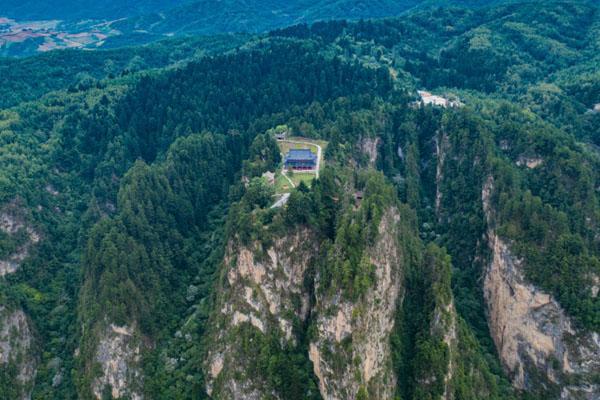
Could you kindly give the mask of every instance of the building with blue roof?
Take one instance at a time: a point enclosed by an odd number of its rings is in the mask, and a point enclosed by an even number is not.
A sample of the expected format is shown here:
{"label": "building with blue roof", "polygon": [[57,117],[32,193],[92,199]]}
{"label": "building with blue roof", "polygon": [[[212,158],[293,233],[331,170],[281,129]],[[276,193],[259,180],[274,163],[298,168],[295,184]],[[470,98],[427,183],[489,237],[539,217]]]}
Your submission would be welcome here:
{"label": "building with blue roof", "polygon": [[313,153],[310,149],[291,149],[287,154],[284,159],[284,164],[286,169],[299,170],[311,170],[316,169],[317,161],[317,155]]}

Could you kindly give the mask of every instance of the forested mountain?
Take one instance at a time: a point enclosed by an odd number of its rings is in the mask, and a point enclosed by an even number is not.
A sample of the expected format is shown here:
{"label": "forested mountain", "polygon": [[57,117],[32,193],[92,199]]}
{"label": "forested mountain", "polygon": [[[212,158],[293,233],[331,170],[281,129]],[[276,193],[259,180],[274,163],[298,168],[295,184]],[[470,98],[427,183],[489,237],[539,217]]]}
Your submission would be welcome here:
{"label": "forested mountain", "polygon": [[55,51],[35,57],[23,58],[0,58],[0,107],[5,108],[22,102],[36,99],[51,91],[60,90],[79,91],[96,84],[103,79],[121,77],[138,72],[156,68],[172,67],[178,64],[215,53],[222,53],[244,44],[251,37],[244,35],[220,35],[183,39],[169,39],[146,46],[131,47],[115,50],[92,52],[85,52],[74,50]]}
{"label": "forested mountain", "polygon": [[0,6],[0,16],[23,20],[39,20],[56,19],[66,21],[73,21],[89,19],[102,19],[113,20],[167,9],[183,3],[187,0],[108,0],[104,1],[92,0],[48,0],[44,1],[28,0],[3,0]]}
{"label": "forested mountain", "polygon": [[320,0],[299,0],[293,1],[271,0],[183,0],[167,2],[162,0],[114,2],[109,0],[89,2],[59,0],[39,2],[5,2],[0,5],[0,55],[20,57],[55,49],[83,48],[87,49],[112,48],[149,43],[169,37],[200,34],[243,33],[258,33],[298,23],[337,19],[348,19],[352,20],[396,16],[411,9],[438,5],[457,4],[473,7],[479,7],[500,2],[502,0],[379,0],[375,1],[349,0],[326,1]]}
{"label": "forested mountain", "polygon": [[281,0],[223,0],[218,2],[210,0],[193,0],[163,12],[147,13],[116,22],[110,26],[123,34],[108,39],[104,46],[118,46],[133,41],[149,42],[168,35],[212,34],[221,33],[258,33],[295,24],[336,19],[354,20],[397,16],[413,8],[455,4],[472,7],[478,7],[501,2],[497,0],[460,0],[456,1],[420,0],[338,0],[334,1],[310,0],[285,1]]}
{"label": "forested mountain", "polygon": [[[48,0],[43,2],[27,0],[4,0],[0,6],[0,15],[21,20],[38,19],[36,20],[55,19],[66,21],[93,19],[115,20],[168,10],[182,6],[187,10],[205,11],[237,14],[241,11],[246,10],[248,19],[255,18],[258,10],[265,12],[270,12],[274,15],[283,12],[288,13],[292,19],[293,15],[302,16],[313,16],[329,18],[350,17],[349,13],[354,13],[356,17],[390,16],[389,12],[398,12],[406,10],[425,1],[421,0],[386,0],[374,2],[369,2],[357,0],[340,0],[327,2],[320,0],[298,0],[285,2],[278,0],[259,1],[249,0],[222,1],[192,0],[105,0],[99,1],[83,0]],[[493,0],[456,0],[456,4],[476,6],[486,4],[493,3]],[[204,17],[209,15],[198,14]]]}
{"label": "forested mountain", "polygon": [[[400,17],[368,21],[332,21],[283,27],[266,34],[172,39],[146,46],[94,52],[60,51],[30,58],[0,60],[0,354],[0,399],[523,399],[596,399],[600,394],[600,65],[600,7],[592,2],[563,1],[500,5],[480,8],[452,6],[416,9]],[[295,142],[323,150],[319,173],[304,180],[305,170],[282,175],[280,154]],[[316,20],[336,8],[354,12],[342,2],[325,2],[315,9]],[[289,142],[277,142],[274,135],[288,134]]]}

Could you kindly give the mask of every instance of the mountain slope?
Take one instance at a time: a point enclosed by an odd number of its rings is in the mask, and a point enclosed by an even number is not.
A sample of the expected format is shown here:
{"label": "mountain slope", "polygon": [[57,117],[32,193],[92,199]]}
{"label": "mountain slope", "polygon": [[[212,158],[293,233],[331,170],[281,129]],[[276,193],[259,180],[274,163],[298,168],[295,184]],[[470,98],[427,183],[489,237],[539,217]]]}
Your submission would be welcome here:
{"label": "mountain slope", "polygon": [[[374,1],[352,0],[325,1],[319,0],[271,1],[243,0],[192,0],[167,3],[159,0],[150,3],[131,0],[125,3],[73,3],[58,0],[54,3],[32,4],[10,3],[0,6],[0,18],[7,16],[17,20],[2,21],[6,29],[0,30],[0,54],[12,56],[25,56],[37,51],[77,47],[89,49],[122,47],[128,45],[148,43],[176,35],[235,33],[258,33],[303,22],[311,23],[316,21],[336,19],[348,19],[352,20],[396,16],[413,8],[455,4],[472,7],[480,7],[498,2],[493,0],[453,1],[423,0],[380,0]],[[27,19],[54,20],[58,21],[37,21],[22,23]]]}
{"label": "mountain slope", "polygon": [[50,52],[37,57],[15,58],[0,58],[0,108],[7,108],[15,105],[22,101],[35,100],[52,91],[69,89],[73,91],[79,90],[104,79],[128,75],[155,68],[163,68],[180,64],[206,55],[228,51],[246,42],[251,37],[243,35],[221,35],[223,36],[199,37],[183,39],[168,39],[151,45],[94,52],[85,52],[73,50]]}
{"label": "mountain slope", "polygon": [[[37,100],[24,91],[15,91],[10,107],[0,110],[0,321],[10,328],[9,336],[0,328],[0,397],[23,399],[181,398],[382,399],[596,399],[600,393],[598,374],[600,314],[600,154],[594,142],[598,137],[597,87],[598,5],[569,2],[550,2],[479,9],[435,8],[381,21],[338,21],[290,27],[244,41],[241,46],[218,45],[206,56],[184,63],[195,42],[153,58],[152,47],[122,52],[77,53],[78,58],[56,70],[63,77],[77,71],[77,62],[91,75],[78,84],[51,82],[54,72],[16,78],[19,83],[47,94]],[[296,188],[283,181],[274,131],[323,142],[323,168],[317,181],[298,171],[289,174]],[[129,64],[137,54],[153,68],[115,77],[105,74]],[[69,61],[70,52],[12,63],[45,67]],[[285,206],[272,208],[282,190],[290,193]],[[429,88],[439,106],[423,104],[433,98],[415,90]]]}
{"label": "mountain slope", "polygon": [[167,9],[182,3],[187,0],[122,0],[118,1],[110,0],[99,1],[83,0],[47,0],[43,1],[21,0],[4,0],[0,5],[0,16],[23,20],[43,20],[56,19],[66,21],[73,21],[89,19],[118,19]]}
{"label": "mountain slope", "polygon": [[290,25],[301,22],[311,22],[322,19],[367,18],[393,16],[409,9],[418,4],[418,1],[411,1],[379,0],[375,2],[365,2],[353,0],[348,0],[333,2],[325,2],[317,0],[302,0],[293,2],[277,0],[272,0],[267,2],[254,0],[227,0],[216,3],[208,0],[202,0],[174,8],[166,13],[150,15],[121,22],[113,25],[118,29],[124,32],[129,32],[135,30],[155,34],[178,33],[190,33],[211,34],[219,32],[263,32],[278,27]]}
{"label": "mountain slope", "polygon": [[[473,7],[480,7],[498,2],[493,0],[456,1],[444,2],[425,0],[378,0],[374,1],[352,0],[340,0],[334,1],[312,0],[283,1],[279,0],[262,1],[254,0],[224,0],[217,3],[209,0],[197,0],[165,12],[152,14],[117,22],[113,26],[125,34],[125,36],[134,32],[141,38],[148,34],[148,40],[156,35],[175,34],[204,34],[248,32],[258,33],[294,24],[336,19],[347,19],[351,20],[390,17],[397,16],[414,8],[434,6],[444,4],[454,4]],[[111,46],[111,38],[107,43]]]}

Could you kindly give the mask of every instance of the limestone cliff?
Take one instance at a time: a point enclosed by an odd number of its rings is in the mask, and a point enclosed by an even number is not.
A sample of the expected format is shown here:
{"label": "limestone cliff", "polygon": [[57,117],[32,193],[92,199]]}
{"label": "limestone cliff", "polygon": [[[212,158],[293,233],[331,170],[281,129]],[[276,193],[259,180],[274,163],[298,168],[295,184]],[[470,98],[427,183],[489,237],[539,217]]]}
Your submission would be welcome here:
{"label": "limestone cliff", "polygon": [[336,293],[325,292],[319,295],[319,277],[317,277],[316,322],[316,336],[310,344],[309,356],[314,366],[314,372],[319,381],[319,387],[322,397],[327,400],[340,399],[355,399],[360,391],[374,399],[390,399],[394,396],[396,380],[393,372],[389,338],[394,326],[396,308],[402,296],[401,281],[402,272],[401,257],[398,242],[398,225],[400,218],[397,209],[389,209],[383,216],[379,225],[377,238],[367,251],[371,263],[374,267],[375,274],[374,285],[357,301],[349,301],[339,289]]}
{"label": "limestone cliff", "polygon": [[[34,338],[28,317],[21,309],[8,307],[0,303],[0,368],[16,371],[14,376],[8,377],[17,388],[15,392],[19,394],[20,398],[29,399],[39,360],[34,350]],[[9,252],[4,259],[0,259],[0,277],[15,273],[19,268],[21,264],[29,255],[31,247],[40,241],[40,236],[26,221],[22,208],[15,202],[11,202],[0,210],[0,230],[6,235],[13,248]]]}
{"label": "limestone cliff", "polygon": [[369,166],[374,167],[377,161],[379,150],[381,143],[380,138],[374,138],[364,137],[360,142],[360,150],[362,154],[366,157],[367,163]]}
{"label": "limestone cliff", "polygon": [[436,166],[436,172],[435,183],[436,187],[435,202],[435,213],[439,216],[441,207],[442,199],[442,194],[441,185],[443,178],[443,173],[445,162],[449,148],[449,141],[448,136],[443,130],[437,134],[435,140],[437,161]]}
{"label": "limestone cliff", "polygon": [[128,398],[135,400],[139,400],[143,398],[141,394],[141,372],[138,366],[140,361],[140,340],[136,336],[135,327],[125,326],[121,327],[110,324],[101,335],[95,354],[95,361],[99,367],[99,374],[92,383],[92,391],[95,398],[101,399],[105,393],[110,393],[113,399]]}
{"label": "limestone cliff", "polygon": [[453,300],[447,304],[438,304],[435,309],[434,316],[431,327],[431,336],[441,336],[445,345],[447,346],[449,353],[447,371],[444,377],[444,391],[442,399],[449,400],[454,398],[452,391],[451,384],[455,369],[456,359],[460,355],[456,353],[456,346],[458,338],[457,327],[457,315]]}
{"label": "limestone cliff", "polygon": [[[510,393],[498,384],[497,377],[491,373],[489,364],[472,332],[457,312],[451,286],[451,260],[445,251],[430,243],[425,250],[424,262],[417,274],[411,274],[410,280],[422,279],[424,283],[424,291],[418,295],[420,304],[425,306],[422,313],[404,315],[409,319],[417,319],[417,324],[424,324],[423,331],[416,334],[415,353],[407,372],[414,375],[416,384],[412,388],[411,396],[407,393],[407,398],[418,399],[426,398],[448,400],[466,398],[497,400],[509,398]],[[415,293],[409,293],[416,288],[414,283],[407,282],[407,304],[415,301]]]}
{"label": "limestone cliff", "polygon": [[536,390],[542,387],[547,391],[563,399],[596,399],[600,397],[600,386],[597,377],[600,366],[600,337],[597,332],[587,333],[577,331],[572,321],[553,297],[539,289],[525,280],[523,270],[524,261],[513,254],[510,243],[497,235],[494,226],[494,214],[491,199],[494,188],[494,180],[490,177],[484,185],[482,192],[482,200],[488,223],[488,236],[491,260],[485,272],[484,285],[484,294],[487,307],[490,330],[501,360],[515,387],[522,390]]}
{"label": "limestone cliff", "polygon": [[278,394],[263,375],[267,371],[255,370],[259,349],[254,350],[253,346],[260,342],[267,343],[273,337],[278,344],[273,351],[279,351],[283,348],[293,348],[298,344],[294,327],[302,324],[307,319],[310,309],[310,297],[304,286],[306,275],[318,252],[318,244],[313,234],[307,229],[300,229],[275,240],[267,249],[257,242],[250,246],[243,246],[232,241],[228,247],[224,261],[224,275],[222,280],[214,318],[214,331],[210,338],[209,353],[206,368],[208,377],[207,390],[215,399],[261,399],[265,397],[280,398]]}
{"label": "limestone cliff", "polygon": [[14,384],[18,386],[17,392],[19,393],[20,399],[29,399],[31,390],[36,373],[36,368],[38,360],[35,352],[33,336],[28,318],[22,310],[14,310],[0,305],[0,368],[9,367],[16,372]]}
{"label": "limestone cliff", "polygon": [[31,247],[40,241],[40,236],[32,227],[27,224],[22,212],[15,202],[13,202],[0,211],[0,230],[9,236],[15,243],[16,248],[4,259],[0,259],[0,277],[16,272],[20,265],[29,254]]}

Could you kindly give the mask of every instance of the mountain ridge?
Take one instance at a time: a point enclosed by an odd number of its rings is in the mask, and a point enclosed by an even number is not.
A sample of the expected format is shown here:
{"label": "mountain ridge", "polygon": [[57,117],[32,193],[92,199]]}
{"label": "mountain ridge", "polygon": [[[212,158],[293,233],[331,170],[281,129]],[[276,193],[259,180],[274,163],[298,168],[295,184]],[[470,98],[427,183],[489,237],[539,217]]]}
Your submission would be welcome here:
{"label": "mountain ridge", "polygon": [[[339,0],[335,1],[311,0],[282,1],[278,0],[263,1],[255,0],[190,0],[171,3],[161,0],[156,0],[150,4],[137,0],[130,0],[124,4],[116,3],[100,8],[97,2],[87,3],[70,4],[65,0],[56,0],[56,4],[43,3],[45,7],[36,11],[36,7],[28,3],[10,3],[0,6],[0,17],[7,16],[17,21],[7,21],[10,30],[3,33],[0,29],[0,54],[15,56],[29,55],[35,52],[74,47],[89,49],[112,48],[148,43],[168,37],[184,35],[207,35],[227,33],[260,33],[290,25],[336,19],[354,20],[397,16],[410,10],[426,7],[453,5],[468,7],[482,7],[502,2],[497,0]],[[22,22],[32,18],[38,21]]]}
{"label": "mountain ridge", "polygon": [[[488,8],[435,7],[381,20],[333,21],[294,25],[262,35],[227,35],[211,38],[174,38],[150,46],[92,52],[73,50],[2,62],[3,89],[9,96],[0,108],[0,303],[0,387],[0,399],[206,399],[211,395],[230,399],[391,399],[595,400],[600,393],[598,377],[600,314],[600,77],[596,68],[600,20],[598,4],[563,1],[504,5]],[[322,168],[316,181],[305,171],[285,171],[281,156],[297,139],[323,144]],[[289,194],[283,207],[272,207],[281,193]],[[278,142],[276,134],[288,135],[288,142]]]}

